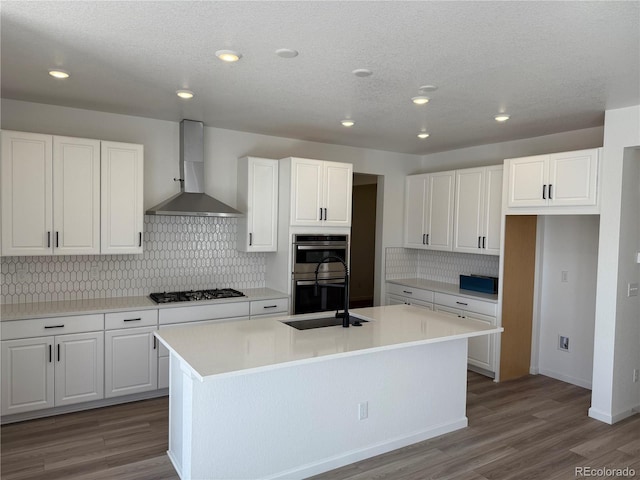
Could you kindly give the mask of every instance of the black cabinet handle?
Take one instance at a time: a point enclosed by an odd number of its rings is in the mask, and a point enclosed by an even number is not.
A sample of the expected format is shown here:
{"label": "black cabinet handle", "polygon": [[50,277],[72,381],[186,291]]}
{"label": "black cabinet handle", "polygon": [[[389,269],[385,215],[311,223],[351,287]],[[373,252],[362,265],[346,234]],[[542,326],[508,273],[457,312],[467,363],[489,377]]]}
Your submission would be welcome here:
{"label": "black cabinet handle", "polygon": [[57,231],[56,230],[55,237],[56,248],[59,248],[59,232]]}
{"label": "black cabinet handle", "polygon": [[137,246],[142,247],[142,232],[139,232],[139,245]]}
{"label": "black cabinet handle", "polygon": [[467,306],[469,304],[462,302],[456,301],[456,304],[463,305],[463,306]]}
{"label": "black cabinet handle", "polygon": [[49,231],[47,231],[47,248],[50,248],[51,246],[51,232]]}
{"label": "black cabinet handle", "polygon": [[59,363],[60,359],[60,344],[58,344],[57,347],[57,360]]}
{"label": "black cabinet handle", "polygon": [[424,246],[425,242],[425,234],[423,234],[422,237],[422,243]]}
{"label": "black cabinet handle", "polygon": [[43,328],[47,329],[62,328],[66,325],[62,324],[61,324],[59,325],[46,326]]}
{"label": "black cabinet handle", "polygon": [[543,195],[542,193],[543,199],[546,199],[546,191],[547,185],[545,185],[547,184],[543,185]]}
{"label": "black cabinet handle", "polygon": [[553,199],[552,194],[552,184],[549,184],[549,199]]}
{"label": "black cabinet handle", "polygon": [[126,322],[141,321],[141,318],[133,318],[129,319],[125,319],[122,321]]}
{"label": "black cabinet handle", "polygon": [[485,249],[486,249],[486,238],[484,235],[482,238],[482,248]]}
{"label": "black cabinet handle", "polygon": [[324,208],[324,219],[326,222],[327,218],[327,208]]}
{"label": "black cabinet handle", "polygon": [[276,305],[270,305],[266,306],[263,306],[264,309],[276,308],[278,306]]}
{"label": "black cabinet handle", "polygon": [[411,291],[403,290],[403,293],[411,295],[414,293]]}
{"label": "black cabinet handle", "polygon": [[429,245],[429,234],[426,234],[426,245]]}
{"label": "black cabinet handle", "polygon": [[156,342],[157,340],[155,336],[153,336],[153,347],[154,351],[156,348],[156,344],[157,346]]}
{"label": "black cabinet handle", "polygon": [[323,219],[323,213],[322,208],[319,208],[319,220],[322,221]]}
{"label": "black cabinet handle", "polygon": [[52,363],[52,345],[49,345],[49,363]]}
{"label": "black cabinet handle", "polygon": [[478,236],[478,248],[481,248],[481,238],[482,237]]}

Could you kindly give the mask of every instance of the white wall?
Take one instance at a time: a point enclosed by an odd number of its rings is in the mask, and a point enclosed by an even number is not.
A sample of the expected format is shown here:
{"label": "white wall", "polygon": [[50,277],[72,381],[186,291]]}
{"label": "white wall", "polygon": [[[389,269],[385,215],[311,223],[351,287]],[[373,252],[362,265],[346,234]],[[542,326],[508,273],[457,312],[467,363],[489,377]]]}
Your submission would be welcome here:
{"label": "white wall", "polygon": [[591,148],[601,147],[603,143],[603,127],[595,127],[586,129],[559,133],[499,143],[483,145],[425,155],[423,159],[423,173],[453,169],[502,164],[504,159]]}
{"label": "white wall", "polygon": [[637,200],[638,176],[626,178],[623,174],[623,168],[626,148],[640,146],[640,105],[631,107],[606,111],[603,150],[602,181],[597,290],[592,401],[589,415],[605,422],[612,423],[632,414],[632,408],[640,406],[640,383],[632,384],[632,370],[640,367],[639,350],[639,319],[638,300],[626,298],[626,283],[638,277],[637,267],[634,263],[635,253],[639,246],[637,238],[623,238],[621,234],[627,230],[621,227],[623,210],[637,215],[639,207]]}
{"label": "white wall", "polygon": [[[232,206],[236,205],[237,158],[248,155],[279,159],[290,156],[295,156],[353,163],[355,172],[385,176],[379,184],[379,198],[384,201],[379,209],[383,227],[376,241],[376,298],[380,298],[384,261],[384,247],[401,245],[403,228],[404,179],[406,175],[415,173],[421,169],[422,158],[418,156],[320,143],[213,128],[205,128],[205,192]],[[144,205],[149,208],[179,191],[179,184],[172,179],[179,176],[179,123],[65,107],[1,99],[1,128],[6,129],[55,134],[145,144]]]}
{"label": "white wall", "polygon": [[[599,216],[593,215],[577,215],[573,216],[539,216],[538,227],[541,231],[541,243],[538,247],[541,257],[538,262],[540,266],[540,316],[538,328],[538,364],[537,369],[539,373],[587,388],[591,388],[595,318],[595,303]],[[569,336],[569,352],[558,350],[558,335]],[[567,271],[567,282],[562,281],[562,271]]]}

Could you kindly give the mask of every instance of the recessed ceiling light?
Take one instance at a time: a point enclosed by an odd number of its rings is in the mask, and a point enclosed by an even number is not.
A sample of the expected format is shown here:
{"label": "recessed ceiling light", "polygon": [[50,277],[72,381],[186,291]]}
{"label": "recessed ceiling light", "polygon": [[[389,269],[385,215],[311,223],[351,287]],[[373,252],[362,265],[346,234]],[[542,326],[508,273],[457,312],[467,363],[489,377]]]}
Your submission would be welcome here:
{"label": "recessed ceiling light", "polygon": [[188,90],[177,90],[176,93],[180,98],[185,99],[190,99],[194,97],[194,93],[192,91]]}
{"label": "recessed ceiling light", "polygon": [[367,69],[356,69],[352,71],[353,74],[358,77],[366,77],[371,76],[373,72],[371,70]]}
{"label": "recessed ceiling light", "polygon": [[437,90],[438,88],[437,86],[429,84],[430,85],[424,85],[419,88],[420,91],[424,93],[427,92],[431,92]]}
{"label": "recessed ceiling light", "polygon": [[341,124],[345,127],[351,127],[355,125],[355,123],[353,120],[349,119],[343,119],[341,122]]}
{"label": "recessed ceiling light", "polygon": [[494,117],[495,120],[499,122],[503,122],[507,121],[510,117],[510,115],[505,113],[500,113]]}
{"label": "recessed ceiling light", "polygon": [[421,139],[425,139],[429,137],[430,135],[429,133],[425,132],[421,132],[416,136]]}
{"label": "recessed ceiling light", "polygon": [[275,51],[276,55],[277,55],[283,58],[293,58],[297,56],[298,56],[298,51],[292,49],[282,48]]}
{"label": "recessed ceiling light", "polygon": [[48,72],[52,77],[60,79],[65,79],[69,77],[69,73],[63,70],[57,69],[52,69]]}
{"label": "recessed ceiling light", "polygon": [[429,97],[422,95],[418,95],[420,96],[416,96],[411,99],[414,104],[419,105],[423,105],[428,103],[430,99],[429,98]]}
{"label": "recessed ceiling light", "polygon": [[242,56],[240,53],[230,50],[220,50],[215,52],[215,55],[221,60],[227,62],[235,62],[239,60]]}

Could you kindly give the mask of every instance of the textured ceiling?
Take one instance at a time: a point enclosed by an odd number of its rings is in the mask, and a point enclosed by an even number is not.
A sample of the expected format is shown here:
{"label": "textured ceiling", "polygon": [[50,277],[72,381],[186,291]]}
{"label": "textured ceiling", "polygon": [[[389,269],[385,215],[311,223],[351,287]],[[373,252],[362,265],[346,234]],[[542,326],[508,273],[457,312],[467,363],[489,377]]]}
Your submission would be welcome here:
{"label": "textured ceiling", "polygon": [[[640,104],[640,2],[536,2],[337,1],[67,2],[1,1],[1,97],[177,121],[184,118],[204,121],[208,126],[308,140],[419,154],[603,125],[603,110]],[[439,86],[426,106],[419,107],[409,101],[425,83]],[[215,50],[228,48],[242,52],[243,58],[237,64],[225,64],[214,57]],[[55,66],[68,70],[72,76],[64,81],[51,79],[46,70]],[[273,52],[281,47],[299,50],[297,58],[283,60]],[[183,87],[196,92],[193,100],[180,100],[174,92]],[[497,124],[492,117],[503,109],[513,116],[506,124]],[[359,78],[350,73],[358,67],[373,70],[371,77]],[[351,116],[357,124],[348,130],[338,122]],[[415,136],[424,127],[432,136],[424,141]]]}

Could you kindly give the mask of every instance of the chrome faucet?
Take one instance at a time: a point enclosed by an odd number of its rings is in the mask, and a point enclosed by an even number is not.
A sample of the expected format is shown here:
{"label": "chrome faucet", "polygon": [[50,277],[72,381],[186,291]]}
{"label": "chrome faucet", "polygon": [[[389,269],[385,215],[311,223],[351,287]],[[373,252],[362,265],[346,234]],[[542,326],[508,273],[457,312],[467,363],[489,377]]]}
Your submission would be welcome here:
{"label": "chrome faucet", "polygon": [[[339,261],[343,265],[344,271],[344,284],[342,285],[335,284],[323,285],[325,287],[335,287],[344,289],[344,310],[342,314],[336,312],[336,318],[342,317],[343,321],[342,324],[343,328],[348,328],[350,325],[350,318],[348,309],[349,305],[349,277],[348,268],[345,262],[339,256],[327,256],[318,263],[315,269],[315,276],[314,295],[317,296],[319,287],[318,276],[320,266],[328,261],[335,260]],[[353,326],[363,326],[357,316],[353,323]]]}

